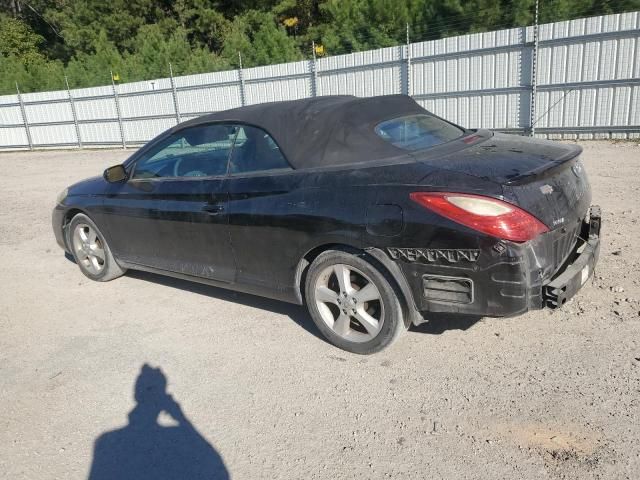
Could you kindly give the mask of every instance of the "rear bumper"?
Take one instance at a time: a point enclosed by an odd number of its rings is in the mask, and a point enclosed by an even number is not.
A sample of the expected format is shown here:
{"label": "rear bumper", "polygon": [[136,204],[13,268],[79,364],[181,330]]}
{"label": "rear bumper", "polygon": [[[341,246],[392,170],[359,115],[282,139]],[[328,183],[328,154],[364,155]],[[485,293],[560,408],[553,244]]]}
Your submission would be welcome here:
{"label": "rear bumper", "polygon": [[587,241],[582,243],[579,248],[583,249],[579,252],[575,252],[575,255],[570,264],[560,272],[548,283],[543,288],[544,305],[551,308],[559,308],[575,295],[593,273],[599,257],[600,245],[600,236],[601,214],[599,207],[592,207]]}
{"label": "rear bumper", "polygon": [[395,260],[410,287],[416,308],[426,318],[431,313],[451,313],[484,317],[508,317],[547,307],[558,308],[576,294],[592,274],[598,259],[600,244],[600,208],[595,206],[590,209],[589,221],[583,221],[571,227],[555,230],[523,244],[490,240],[482,242],[477,250],[386,249],[389,256]]}

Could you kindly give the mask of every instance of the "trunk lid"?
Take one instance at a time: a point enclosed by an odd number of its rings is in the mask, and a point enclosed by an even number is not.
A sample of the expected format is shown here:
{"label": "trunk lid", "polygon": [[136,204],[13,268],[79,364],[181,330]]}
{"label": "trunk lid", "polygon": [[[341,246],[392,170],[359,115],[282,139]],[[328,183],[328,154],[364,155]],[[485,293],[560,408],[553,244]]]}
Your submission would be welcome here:
{"label": "trunk lid", "polygon": [[437,168],[457,172],[502,185],[504,199],[519,206],[538,218],[551,230],[562,228],[574,231],[585,216],[591,202],[591,193],[585,170],[579,158],[582,150],[579,146],[559,143],[550,141],[497,133],[487,138],[486,132],[482,132],[477,141],[472,141],[468,147],[437,158],[422,157],[418,154],[416,159]]}

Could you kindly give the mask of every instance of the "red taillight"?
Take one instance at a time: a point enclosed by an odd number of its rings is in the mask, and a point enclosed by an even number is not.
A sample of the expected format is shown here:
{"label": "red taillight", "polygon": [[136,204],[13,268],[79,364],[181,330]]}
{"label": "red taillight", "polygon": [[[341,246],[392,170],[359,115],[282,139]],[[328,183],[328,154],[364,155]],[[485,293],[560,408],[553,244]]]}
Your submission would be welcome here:
{"label": "red taillight", "polygon": [[412,200],[434,212],[456,222],[486,234],[506,240],[517,242],[525,242],[542,233],[549,231],[547,227],[532,215],[512,204],[489,197],[465,194],[438,192],[414,192],[409,195]]}

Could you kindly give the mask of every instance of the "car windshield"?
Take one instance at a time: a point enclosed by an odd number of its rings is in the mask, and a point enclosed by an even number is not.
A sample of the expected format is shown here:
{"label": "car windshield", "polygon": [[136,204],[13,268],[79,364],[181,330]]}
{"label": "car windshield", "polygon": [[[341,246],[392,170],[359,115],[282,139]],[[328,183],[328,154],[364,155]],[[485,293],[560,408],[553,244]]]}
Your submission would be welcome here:
{"label": "car windshield", "polygon": [[456,126],[434,116],[425,114],[418,114],[391,119],[378,124],[375,128],[376,133],[382,138],[397,147],[411,151],[423,149],[431,147],[456,139],[463,135],[464,130]]}

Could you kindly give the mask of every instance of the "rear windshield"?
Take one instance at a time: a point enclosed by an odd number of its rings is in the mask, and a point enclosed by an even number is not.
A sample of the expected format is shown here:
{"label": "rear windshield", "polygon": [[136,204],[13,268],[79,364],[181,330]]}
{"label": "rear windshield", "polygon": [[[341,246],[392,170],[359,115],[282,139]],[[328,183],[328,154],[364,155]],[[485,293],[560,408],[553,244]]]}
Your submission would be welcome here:
{"label": "rear windshield", "polygon": [[408,150],[418,150],[431,147],[456,139],[463,135],[464,131],[460,128],[445,121],[431,115],[423,114],[404,116],[379,123],[375,128],[376,133],[382,138],[397,147]]}

